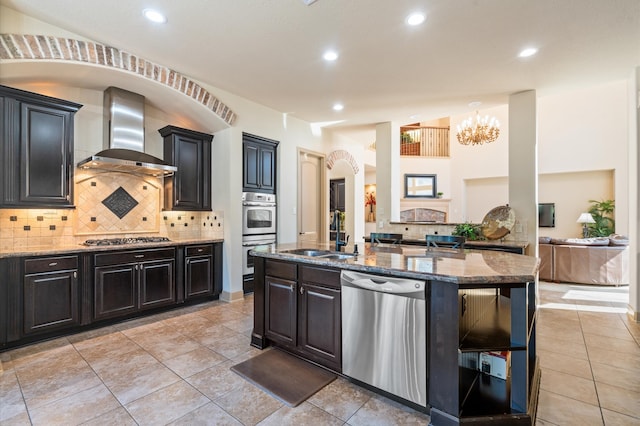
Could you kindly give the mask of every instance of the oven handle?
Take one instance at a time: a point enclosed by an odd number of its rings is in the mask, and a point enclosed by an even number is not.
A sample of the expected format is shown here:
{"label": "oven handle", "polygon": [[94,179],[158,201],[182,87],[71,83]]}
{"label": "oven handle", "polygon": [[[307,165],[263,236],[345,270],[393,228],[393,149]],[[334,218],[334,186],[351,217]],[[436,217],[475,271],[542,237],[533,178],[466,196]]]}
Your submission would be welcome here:
{"label": "oven handle", "polygon": [[275,244],[275,241],[256,242],[254,241],[255,242],[243,243],[242,242],[242,246],[245,247],[257,246],[264,245]]}
{"label": "oven handle", "polygon": [[267,207],[276,207],[276,205],[275,203],[257,202],[243,202],[242,205],[245,206]]}

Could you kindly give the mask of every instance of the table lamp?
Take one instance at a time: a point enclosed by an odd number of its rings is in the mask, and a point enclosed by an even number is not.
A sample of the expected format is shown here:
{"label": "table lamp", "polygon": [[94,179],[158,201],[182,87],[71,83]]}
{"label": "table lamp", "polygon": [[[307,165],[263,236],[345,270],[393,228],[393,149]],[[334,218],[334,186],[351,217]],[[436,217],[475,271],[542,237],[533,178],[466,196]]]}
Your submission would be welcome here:
{"label": "table lamp", "polygon": [[583,238],[587,238],[588,234],[588,229],[587,224],[594,223],[596,223],[591,214],[589,213],[581,213],[578,219],[577,218],[577,223],[579,223],[583,224]]}

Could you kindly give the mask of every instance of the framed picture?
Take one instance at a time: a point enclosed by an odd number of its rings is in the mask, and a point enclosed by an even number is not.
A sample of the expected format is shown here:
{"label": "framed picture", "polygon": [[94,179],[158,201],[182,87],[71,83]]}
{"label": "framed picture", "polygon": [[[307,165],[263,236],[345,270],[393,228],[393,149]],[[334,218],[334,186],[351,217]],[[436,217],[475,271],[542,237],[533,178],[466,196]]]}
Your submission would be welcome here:
{"label": "framed picture", "polygon": [[436,182],[436,174],[405,174],[405,191],[404,198],[436,198],[437,193]]}

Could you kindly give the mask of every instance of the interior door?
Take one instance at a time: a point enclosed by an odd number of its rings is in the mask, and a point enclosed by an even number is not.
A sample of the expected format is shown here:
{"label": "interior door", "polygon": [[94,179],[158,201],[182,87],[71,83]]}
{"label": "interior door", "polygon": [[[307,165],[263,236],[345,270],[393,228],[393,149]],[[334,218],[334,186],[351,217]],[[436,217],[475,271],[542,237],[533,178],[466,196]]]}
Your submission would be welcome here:
{"label": "interior door", "polygon": [[323,177],[323,170],[322,165],[324,161],[324,157],[318,154],[301,150],[299,151],[298,172],[298,182],[300,183],[298,189],[298,243],[307,243],[311,244],[326,240],[322,231],[323,221],[322,211]]}

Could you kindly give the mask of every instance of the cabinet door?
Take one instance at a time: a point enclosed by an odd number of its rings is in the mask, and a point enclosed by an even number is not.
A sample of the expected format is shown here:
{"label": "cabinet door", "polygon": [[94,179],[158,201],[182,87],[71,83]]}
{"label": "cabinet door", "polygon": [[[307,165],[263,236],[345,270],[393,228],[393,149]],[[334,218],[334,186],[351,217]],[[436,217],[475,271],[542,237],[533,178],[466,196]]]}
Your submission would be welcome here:
{"label": "cabinet door", "polygon": [[259,149],[260,171],[260,187],[262,191],[275,192],[275,148],[264,146]]}
{"label": "cabinet door", "polygon": [[311,356],[318,362],[337,371],[341,371],[341,294],[340,290],[323,287],[305,283],[300,285],[299,303],[298,332],[299,340],[298,344],[300,348]]}
{"label": "cabinet door", "polygon": [[79,317],[78,300],[77,271],[72,270],[37,274],[24,275],[24,305],[23,330],[25,334],[31,334],[64,328],[78,324]]}
{"label": "cabinet door", "polygon": [[265,276],[265,298],[266,302],[265,311],[265,336],[271,340],[286,344],[293,347],[297,345],[297,308],[296,283],[297,282],[269,276]]}
{"label": "cabinet door", "polygon": [[205,211],[211,211],[211,147],[212,135],[172,126],[167,126],[158,130],[164,139],[164,159],[176,166],[178,170],[173,176],[164,179],[165,197],[165,209],[170,210]]}
{"label": "cabinet door", "polygon": [[144,262],[139,265],[140,281],[140,307],[143,309],[172,304],[175,302],[174,260],[162,260],[164,261]]}
{"label": "cabinet door", "polygon": [[258,192],[271,193],[275,193],[276,187],[276,152],[277,142],[266,140],[256,137],[245,135],[243,141],[243,191],[249,192],[253,191]]}
{"label": "cabinet door", "polygon": [[22,102],[20,113],[20,144],[21,148],[20,197],[20,203],[39,205],[72,205],[71,194],[72,189],[71,178],[71,172],[73,160],[72,142],[73,134],[73,113],[37,104]]}
{"label": "cabinet door", "polygon": [[137,264],[126,264],[122,265],[97,267],[96,266],[94,278],[94,319],[101,319],[110,318],[129,314],[135,312],[138,308],[137,273],[136,268]]}
{"label": "cabinet door", "polygon": [[260,177],[259,146],[253,143],[245,142],[243,146],[243,191],[250,191],[260,189]]}
{"label": "cabinet door", "polygon": [[213,294],[213,279],[212,275],[213,267],[213,260],[211,255],[206,256],[196,257],[187,257],[185,263],[185,298],[188,299],[193,297]]}

